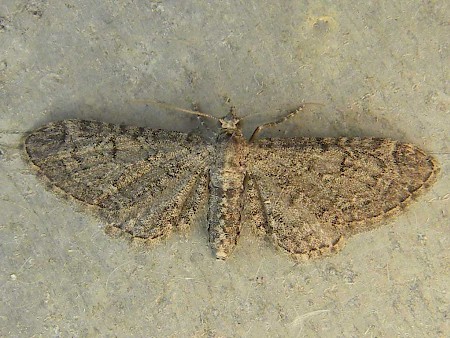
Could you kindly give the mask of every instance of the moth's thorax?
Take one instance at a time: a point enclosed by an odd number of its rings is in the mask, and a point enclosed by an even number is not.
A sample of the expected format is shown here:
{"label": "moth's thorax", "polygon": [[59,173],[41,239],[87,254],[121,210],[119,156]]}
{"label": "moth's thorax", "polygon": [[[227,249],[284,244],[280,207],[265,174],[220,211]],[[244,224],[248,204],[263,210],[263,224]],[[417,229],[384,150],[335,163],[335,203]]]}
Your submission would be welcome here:
{"label": "moth's thorax", "polygon": [[211,169],[211,173],[217,173],[216,177],[220,182],[229,181],[239,178],[244,174],[246,169],[245,160],[248,151],[247,142],[243,136],[241,130],[237,129],[234,133],[222,133],[218,135],[217,139],[216,152],[214,164]]}

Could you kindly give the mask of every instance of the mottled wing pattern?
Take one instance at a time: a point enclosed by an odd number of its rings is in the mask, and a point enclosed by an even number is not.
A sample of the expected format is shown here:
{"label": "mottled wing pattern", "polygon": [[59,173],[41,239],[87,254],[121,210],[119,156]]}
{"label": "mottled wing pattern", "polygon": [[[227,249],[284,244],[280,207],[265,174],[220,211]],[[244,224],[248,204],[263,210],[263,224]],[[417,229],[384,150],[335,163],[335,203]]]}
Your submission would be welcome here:
{"label": "mottled wing pattern", "polygon": [[260,229],[272,238],[276,244],[295,256],[307,258],[335,250],[342,242],[342,238],[375,227],[374,221],[392,213],[406,204],[411,197],[434,178],[437,169],[435,161],[414,145],[400,143],[384,139],[368,138],[294,138],[292,139],[261,139],[250,145],[248,164],[250,175],[249,188],[259,195],[261,203],[260,209],[264,214],[259,225]]}
{"label": "mottled wing pattern", "polygon": [[207,187],[207,179],[206,170],[209,165],[211,148],[198,136],[177,132],[116,125],[99,122],[80,120],[64,120],[49,124],[33,132],[26,138],[25,145],[29,158],[51,185],[58,188],[70,196],[91,206],[108,222],[110,231],[120,229],[136,238],[153,239],[168,234],[173,228],[188,224],[205,194]]}

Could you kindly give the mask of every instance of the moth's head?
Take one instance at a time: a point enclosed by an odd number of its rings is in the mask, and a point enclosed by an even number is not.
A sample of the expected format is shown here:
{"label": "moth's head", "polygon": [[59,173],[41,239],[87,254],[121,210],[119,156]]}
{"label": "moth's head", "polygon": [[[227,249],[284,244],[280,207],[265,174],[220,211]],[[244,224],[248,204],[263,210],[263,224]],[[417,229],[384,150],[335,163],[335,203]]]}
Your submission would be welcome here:
{"label": "moth's head", "polygon": [[225,117],[219,119],[220,125],[221,123],[221,128],[226,132],[230,133],[234,133],[236,130],[240,129],[240,126],[239,126],[241,119],[237,117],[233,106]]}

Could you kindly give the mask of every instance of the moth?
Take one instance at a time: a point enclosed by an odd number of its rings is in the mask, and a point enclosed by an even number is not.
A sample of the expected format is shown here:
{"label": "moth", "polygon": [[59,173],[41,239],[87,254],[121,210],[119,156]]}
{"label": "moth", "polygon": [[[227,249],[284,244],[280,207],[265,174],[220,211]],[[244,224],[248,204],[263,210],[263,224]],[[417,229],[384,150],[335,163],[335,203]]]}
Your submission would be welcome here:
{"label": "moth", "polygon": [[233,110],[221,119],[198,112],[190,112],[213,120],[217,130],[213,139],[208,139],[197,134],[111,124],[95,121],[70,119],[50,123],[30,133],[25,140],[25,147],[29,160],[52,187],[90,207],[105,221],[107,233],[126,235],[135,241],[152,242],[190,225],[203,202],[208,201],[207,216],[209,242],[216,258],[225,259],[231,254],[239,239],[244,209],[249,222],[257,232],[269,237],[276,246],[298,259],[314,258],[341,249],[344,239],[357,233],[375,228],[386,217],[400,210],[434,181],[439,168],[436,160],[414,145],[381,138],[258,138],[260,131],[284,121],[297,113],[301,108],[279,120],[257,127],[248,141],[242,133],[242,121]]}

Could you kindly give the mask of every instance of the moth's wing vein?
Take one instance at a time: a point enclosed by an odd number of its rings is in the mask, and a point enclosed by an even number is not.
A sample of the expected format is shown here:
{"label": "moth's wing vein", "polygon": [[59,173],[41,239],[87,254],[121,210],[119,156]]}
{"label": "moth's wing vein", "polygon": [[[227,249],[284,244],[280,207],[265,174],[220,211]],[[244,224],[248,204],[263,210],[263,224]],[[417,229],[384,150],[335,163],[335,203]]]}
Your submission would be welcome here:
{"label": "moth's wing vein", "polygon": [[377,226],[376,221],[383,217],[391,214],[408,203],[411,197],[418,194],[422,187],[427,186],[434,178],[438,170],[436,162],[416,146],[383,139],[367,138],[293,138],[291,139],[262,139],[252,143],[248,161],[249,170],[261,197],[261,204],[265,211],[267,221],[261,223],[260,228],[273,238],[276,244],[291,254],[308,257],[319,255],[337,248],[343,238],[364,230],[368,230]]}
{"label": "moth's wing vein", "polygon": [[202,138],[178,132],[121,126],[99,122],[78,120],[65,120],[49,124],[29,134],[25,142],[27,154],[31,162],[37,167],[40,174],[45,177],[50,185],[94,208],[114,229],[119,229],[139,238],[155,238],[166,235],[181,222],[186,225],[205,196],[205,170],[210,163],[211,151],[210,147]]}

